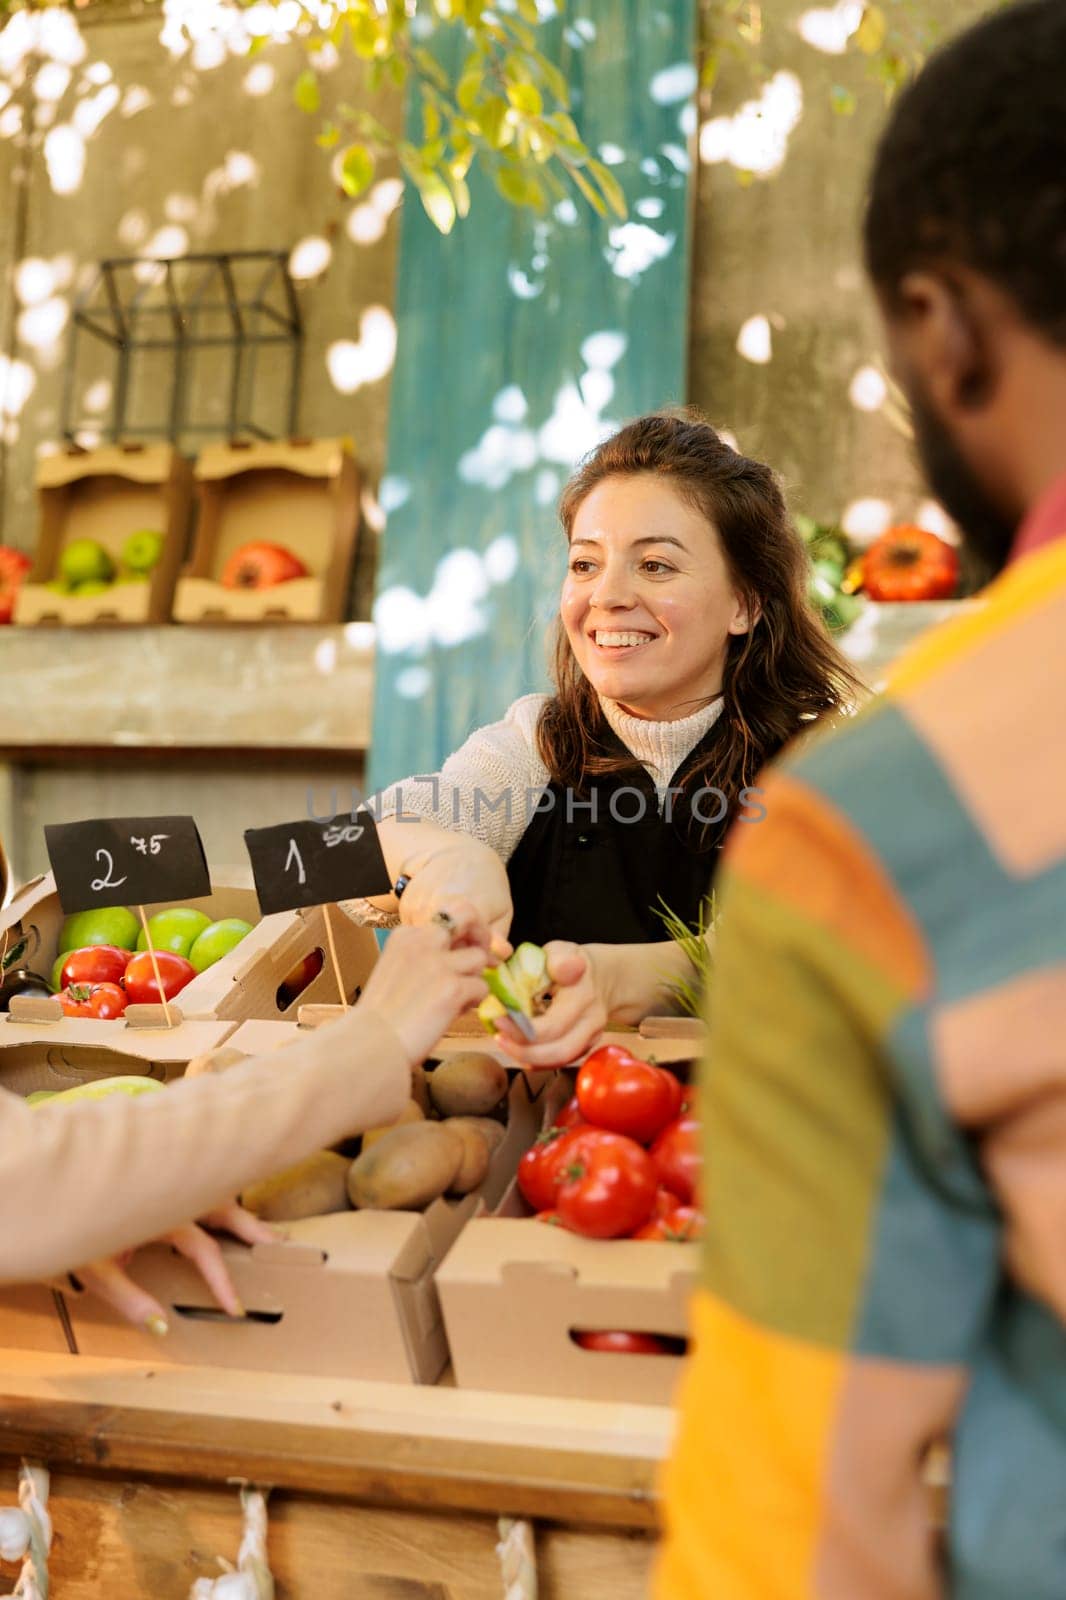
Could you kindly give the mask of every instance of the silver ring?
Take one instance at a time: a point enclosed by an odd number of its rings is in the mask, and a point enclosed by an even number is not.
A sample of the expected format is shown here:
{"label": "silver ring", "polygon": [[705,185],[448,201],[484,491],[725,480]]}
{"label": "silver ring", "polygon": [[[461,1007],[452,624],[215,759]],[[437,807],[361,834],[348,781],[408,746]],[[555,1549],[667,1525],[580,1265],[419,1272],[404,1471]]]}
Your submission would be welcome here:
{"label": "silver ring", "polygon": [[455,921],[446,910],[441,909],[435,912],[430,919],[433,924],[443,929],[450,934],[454,932],[456,925]]}

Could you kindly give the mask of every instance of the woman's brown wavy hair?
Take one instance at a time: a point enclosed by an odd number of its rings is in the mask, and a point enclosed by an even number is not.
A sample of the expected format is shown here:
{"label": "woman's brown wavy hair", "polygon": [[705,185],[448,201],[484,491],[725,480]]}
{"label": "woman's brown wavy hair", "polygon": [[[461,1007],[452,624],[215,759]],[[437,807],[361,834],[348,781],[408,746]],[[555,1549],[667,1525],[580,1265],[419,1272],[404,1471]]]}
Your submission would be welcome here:
{"label": "woman's brown wavy hair", "polygon": [[[736,806],[742,790],[754,783],[759,770],[802,730],[823,717],[848,710],[861,695],[862,689],[808,601],[808,561],[803,543],[791,523],[778,482],[769,468],[736,452],[696,413],[649,414],[628,424],[590,453],[569,481],[560,499],[559,514],[568,543],[577,510],[588,494],[605,479],[651,473],[663,479],[703,515],[717,532],[733,582],[744,594],[757,620],[746,635],[729,637],[723,680],[723,734],[686,778],[685,788],[716,787]],[[595,690],[579,668],[560,617],[556,622],[553,670],[556,693],[541,710],[537,732],[538,749],[554,781],[581,792],[585,777],[627,771],[634,762],[602,747],[608,727]]]}

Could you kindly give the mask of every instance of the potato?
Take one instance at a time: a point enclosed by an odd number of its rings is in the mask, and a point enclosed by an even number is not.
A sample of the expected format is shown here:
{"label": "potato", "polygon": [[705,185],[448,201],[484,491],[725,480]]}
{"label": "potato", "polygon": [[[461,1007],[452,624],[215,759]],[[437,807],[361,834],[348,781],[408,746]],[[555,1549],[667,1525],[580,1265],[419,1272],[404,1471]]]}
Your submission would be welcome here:
{"label": "potato", "polygon": [[460,1196],[466,1195],[484,1181],[488,1171],[491,1155],[488,1139],[475,1119],[451,1118],[442,1126],[462,1139],[463,1147],[463,1158],[457,1173],[451,1182],[448,1193]]}
{"label": "potato", "polygon": [[348,1173],[348,1194],[354,1207],[374,1209],[416,1209],[424,1206],[444,1193],[453,1182],[463,1161],[465,1150],[462,1136],[452,1132],[442,1123],[418,1122],[392,1128],[352,1164]]}
{"label": "potato", "polygon": [[420,1107],[425,1117],[429,1117],[432,1109],[426,1072],[422,1065],[412,1067],[411,1097]]}
{"label": "potato", "polygon": [[499,1147],[506,1135],[506,1125],[491,1117],[454,1117],[447,1119],[447,1125],[454,1128],[467,1126],[476,1128],[487,1141],[491,1156]]}
{"label": "potato", "polygon": [[414,1100],[410,1100],[406,1105],[400,1115],[394,1123],[368,1130],[362,1135],[362,1149],[366,1150],[372,1146],[395,1127],[424,1121],[424,1113],[422,1107]]}
{"label": "potato", "polygon": [[350,1160],[332,1151],[322,1151],[283,1171],[249,1186],[240,1196],[241,1203],[265,1221],[289,1221],[337,1212],[349,1209],[347,1179]]}
{"label": "potato", "polygon": [[509,1090],[507,1071],[493,1056],[480,1052],[465,1052],[443,1060],[429,1077],[429,1092],[434,1105],[441,1116],[481,1116],[493,1111]]}

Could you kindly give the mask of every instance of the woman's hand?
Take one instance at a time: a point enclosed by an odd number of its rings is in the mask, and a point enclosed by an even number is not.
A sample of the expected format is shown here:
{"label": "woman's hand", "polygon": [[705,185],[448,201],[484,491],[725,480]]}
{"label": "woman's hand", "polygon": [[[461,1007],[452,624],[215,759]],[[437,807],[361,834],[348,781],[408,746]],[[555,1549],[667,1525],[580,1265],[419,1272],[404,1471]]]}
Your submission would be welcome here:
{"label": "woman's hand", "polygon": [[[135,1252],[131,1250],[81,1268],[73,1275],[87,1291],[108,1304],[127,1320],[161,1337],[168,1331],[167,1314],[159,1302],[128,1275],[126,1268]],[[164,1235],[160,1241],[171,1245],[193,1263],[207,1287],[223,1310],[233,1317],[243,1317],[244,1311],[235,1290],[218,1241],[196,1223],[188,1223]],[[200,1220],[206,1227],[227,1232],[248,1245],[273,1242],[283,1235],[233,1201],[217,1209]]]}
{"label": "woman's hand", "polygon": [[591,948],[564,941],[553,941],[544,946],[554,992],[548,1011],[533,1021],[534,1039],[526,1042],[511,1022],[502,1018],[499,1024],[499,1043],[522,1067],[537,1068],[560,1066],[575,1061],[589,1050],[603,1032],[608,1019],[608,1003],[602,970],[594,959]]}
{"label": "woman's hand", "polygon": [[491,959],[487,947],[491,935],[473,905],[451,899],[446,909],[438,907],[437,918],[443,913],[448,922],[434,921],[392,932],[372,972],[355,1012],[364,1014],[368,1008],[379,1013],[398,1036],[412,1064],[421,1063],[437,1041],[462,1012],[478,1004],[489,993],[481,973]]}
{"label": "woman's hand", "polygon": [[[473,907],[489,931],[491,952],[501,959],[511,952],[507,938],[514,912],[505,865],[493,849],[481,841],[425,823],[402,826],[403,871],[410,879],[397,907],[402,925],[413,926],[428,922],[439,909],[450,909],[453,901],[462,901]],[[391,851],[397,849],[391,832],[388,836]],[[393,830],[401,827],[392,819]]]}

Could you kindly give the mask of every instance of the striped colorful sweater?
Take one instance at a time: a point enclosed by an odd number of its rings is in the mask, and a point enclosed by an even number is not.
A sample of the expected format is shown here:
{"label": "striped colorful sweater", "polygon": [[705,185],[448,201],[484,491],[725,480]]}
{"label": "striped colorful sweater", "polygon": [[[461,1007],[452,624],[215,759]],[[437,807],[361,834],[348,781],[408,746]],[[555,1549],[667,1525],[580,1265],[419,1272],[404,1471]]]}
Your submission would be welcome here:
{"label": "striped colorful sweater", "polygon": [[[887,694],[843,732],[817,741],[768,781],[764,823],[737,829],[729,847],[703,1103],[709,1228],[677,1445],[666,1475],[666,1537],[654,1594],[661,1600],[1062,1600],[1066,1593],[1066,539],[1047,541],[1049,510],[1066,530],[1066,491],[1061,484],[1039,514],[1044,531],[987,591],[984,607],[928,637],[899,665]],[[922,1471],[928,1447],[947,1438],[953,1447],[953,1484],[947,1537],[933,1533]]]}

